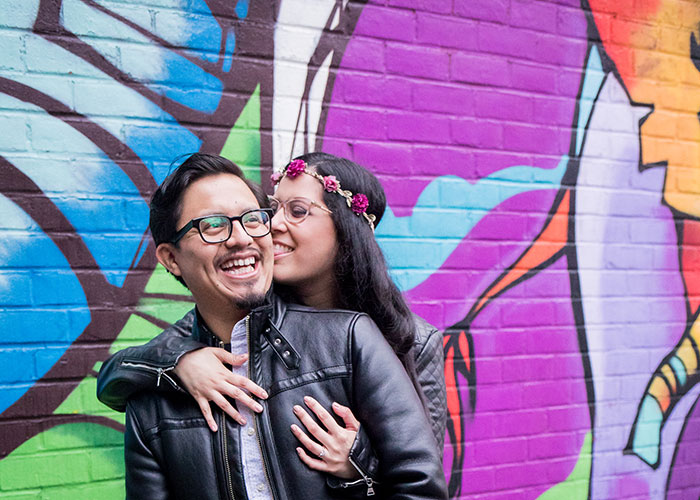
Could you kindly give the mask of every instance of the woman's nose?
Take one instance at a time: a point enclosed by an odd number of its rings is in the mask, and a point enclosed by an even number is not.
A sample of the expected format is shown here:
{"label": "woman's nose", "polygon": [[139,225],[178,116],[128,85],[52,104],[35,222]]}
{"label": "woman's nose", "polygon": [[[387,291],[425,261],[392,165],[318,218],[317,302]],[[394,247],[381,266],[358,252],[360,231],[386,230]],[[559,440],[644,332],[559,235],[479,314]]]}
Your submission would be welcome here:
{"label": "woman's nose", "polygon": [[284,208],[280,207],[274,215],[271,222],[272,226],[272,232],[278,232],[287,230],[286,221],[283,212]]}

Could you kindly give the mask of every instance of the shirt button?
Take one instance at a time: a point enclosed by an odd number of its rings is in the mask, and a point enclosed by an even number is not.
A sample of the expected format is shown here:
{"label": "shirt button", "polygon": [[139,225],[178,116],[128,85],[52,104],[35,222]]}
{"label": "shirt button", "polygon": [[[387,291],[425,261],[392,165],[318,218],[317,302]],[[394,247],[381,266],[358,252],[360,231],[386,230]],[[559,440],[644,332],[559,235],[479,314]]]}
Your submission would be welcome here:
{"label": "shirt button", "polygon": [[265,485],[261,483],[259,485],[258,483],[257,490],[261,492],[265,490]]}
{"label": "shirt button", "polygon": [[247,432],[249,436],[251,436],[255,435],[255,430],[253,428],[249,428]]}

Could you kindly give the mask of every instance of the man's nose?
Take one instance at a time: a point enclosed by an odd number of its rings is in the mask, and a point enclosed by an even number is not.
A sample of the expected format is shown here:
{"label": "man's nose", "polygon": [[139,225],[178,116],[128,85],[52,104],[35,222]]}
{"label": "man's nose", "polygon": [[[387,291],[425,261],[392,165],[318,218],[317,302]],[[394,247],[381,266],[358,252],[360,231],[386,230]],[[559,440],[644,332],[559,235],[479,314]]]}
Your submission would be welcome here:
{"label": "man's nose", "polygon": [[231,235],[224,243],[228,247],[233,248],[239,246],[247,246],[252,242],[253,238],[244,230],[242,225],[237,221],[233,221]]}

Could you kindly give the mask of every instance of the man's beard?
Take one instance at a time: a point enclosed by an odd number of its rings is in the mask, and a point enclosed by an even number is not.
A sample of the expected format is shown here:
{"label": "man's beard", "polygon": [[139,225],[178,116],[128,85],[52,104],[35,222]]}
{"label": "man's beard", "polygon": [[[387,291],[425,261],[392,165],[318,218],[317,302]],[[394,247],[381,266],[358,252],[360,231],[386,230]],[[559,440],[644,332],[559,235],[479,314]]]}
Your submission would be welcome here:
{"label": "man's beard", "polygon": [[250,311],[254,309],[263,305],[265,301],[266,294],[255,293],[251,293],[245,297],[241,297],[234,300],[234,306],[239,309],[242,310]]}

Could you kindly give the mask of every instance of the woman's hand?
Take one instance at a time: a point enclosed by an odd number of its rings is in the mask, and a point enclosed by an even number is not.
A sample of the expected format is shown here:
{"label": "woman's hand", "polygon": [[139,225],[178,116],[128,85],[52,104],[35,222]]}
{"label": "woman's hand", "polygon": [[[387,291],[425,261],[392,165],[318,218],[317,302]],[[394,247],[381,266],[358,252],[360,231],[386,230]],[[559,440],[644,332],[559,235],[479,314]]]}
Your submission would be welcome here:
{"label": "woman's hand", "polygon": [[306,429],[316,440],[311,439],[298,425],[292,425],[291,430],[295,436],[312,456],[299,446],[296,450],[301,460],[310,468],[327,473],[343,479],[353,479],[360,478],[359,474],[349,461],[348,457],[360,424],[355,418],[350,409],[334,401],[332,407],[334,412],[341,417],[345,424],[345,428],[340,426],[332,415],[327,411],[313,397],[307,396],[304,399],[305,404],[313,411],[325,428],[319,426],[313,418],[299,405],[294,406],[294,412]]}
{"label": "woman's hand", "polygon": [[233,373],[225,364],[240,366],[248,359],[248,355],[235,355],[221,348],[207,347],[190,352],[183,356],[179,361],[174,371],[183,384],[185,388],[195,399],[211,431],[216,432],[218,428],[212,416],[210,401],[214,403],[241,425],[245,425],[245,418],[226,400],[225,395],[235,399],[258,413],[262,411],[262,406],[251,398],[248,393],[252,394],[262,399],[266,399],[268,395],[263,389],[247,378]]}

